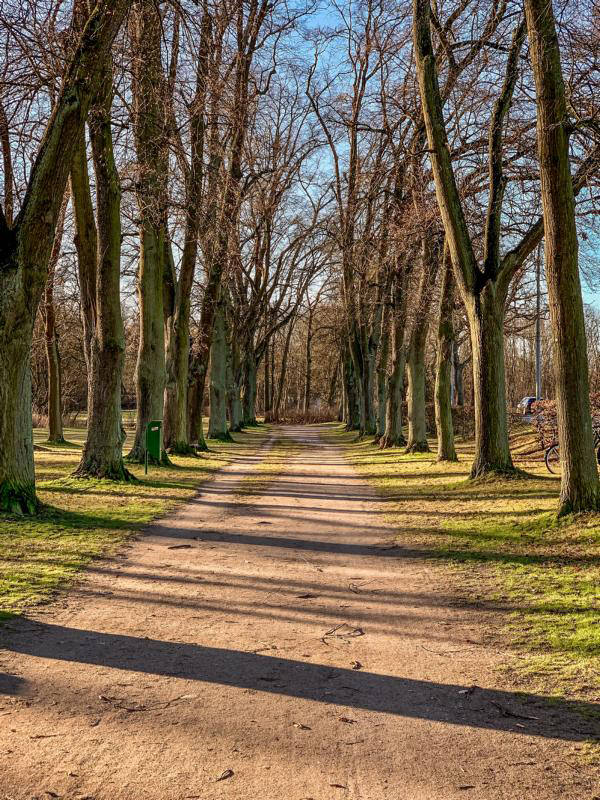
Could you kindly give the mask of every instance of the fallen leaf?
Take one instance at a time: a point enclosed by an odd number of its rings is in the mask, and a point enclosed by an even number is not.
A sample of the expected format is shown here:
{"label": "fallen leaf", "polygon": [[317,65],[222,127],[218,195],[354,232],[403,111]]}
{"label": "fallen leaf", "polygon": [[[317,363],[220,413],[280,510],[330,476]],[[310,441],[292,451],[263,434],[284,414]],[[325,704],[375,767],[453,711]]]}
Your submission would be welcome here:
{"label": "fallen leaf", "polygon": [[310,593],[306,593],[297,596],[296,595],[297,599],[310,599],[318,597],[318,595]]}
{"label": "fallen leaf", "polygon": [[349,724],[356,724],[357,721],[354,719],[352,719],[344,716],[339,718],[339,721]]}
{"label": "fallen leaf", "polygon": [[295,727],[301,730],[312,730],[310,727],[301,723],[293,723],[294,727]]}
{"label": "fallen leaf", "polygon": [[191,549],[193,545],[185,544],[179,544],[181,545],[176,545],[170,546],[167,548],[173,550],[176,549]]}
{"label": "fallen leaf", "polygon": [[363,665],[358,661],[352,661],[352,669],[355,670],[359,670],[361,669]]}
{"label": "fallen leaf", "polygon": [[231,769],[227,769],[216,779],[216,783],[217,782],[233,777],[234,773],[235,772]]}

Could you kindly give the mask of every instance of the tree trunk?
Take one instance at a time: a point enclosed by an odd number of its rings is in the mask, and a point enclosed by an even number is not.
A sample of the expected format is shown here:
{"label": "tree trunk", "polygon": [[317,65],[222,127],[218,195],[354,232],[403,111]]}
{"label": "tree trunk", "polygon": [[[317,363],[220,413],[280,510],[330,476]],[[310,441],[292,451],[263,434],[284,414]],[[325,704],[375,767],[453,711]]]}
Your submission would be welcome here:
{"label": "tree trunk", "polygon": [[391,311],[391,368],[387,378],[386,397],[385,431],[380,440],[380,448],[392,448],[402,446],[406,444],[402,429],[402,398],[405,364],[405,349],[404,344],[406,320],[406,308],[405,295],[406,271],[399,267],[394,278]]}
{"label": "tree trunk", "polygon": [[466,307],[470,330],[473,359],[473,376],[475,423],[475,459],[472,466],[471,477],[475,478],[490,473],[506,474],[515,472],[509,447],[505,384],[504,353],[504,295],[497,293],[495,283],[490,281],[475,297],[470,298]]}
{"label": "tree trunk", "polygon": [[256,414],[256,390],[257,368],[256,359],[251,342],[244,352],[243,369],[243,382],[242,407],[243,425],[246,427],[253,427],[257,425]]}
{"label": "tree trunk", "polygon": [[274,413],[273,417],[275,421],[279,420],[284,391],[291,338],[294,328],[295,317],[289,319],[282,356],[279,379],[276,397],[274,405]]}
{"label": "tree trunk", "polygon": [[429,452],[430,448],[427,439],[426,412],[425,359],[425,348],[428,324],[426,318],[417,321],[417,330],[414,334],[407,361],[408,387],[408,441],[406,447],[406,453],[423,452]]}
{"label": "tree trunk", "polygon": [[265,421],[271,421],[272,403],[271,376],[271,352],[273,348],[268,343],[265,348],[264,365],[264,394],[263,401]]}
{"label": "tree trunk", "polygon": [[[141,0],[134,7],[132,18],[134,134],[138,166],[136,193],[140,223],[140,249],[138,275],[139,318],[140,330],[138,356],[136,370],[136,392],[137,410],[135,439],[127,460],[143,463],[146,455],[146,429],[149,422],[162,419],[166,376],[163,295],[163,283],[165,271],[165,229],[164,212],[168,161],[165,145],[165,112],[162,94],[163,78],[161,60],[161,18],[153,0]],[[161,463],[167,458],[165,453]]]}
{"label": "tree trunk", "polygon": [[453,378],[454,400],[454,405],[461,407],[464,407],[464,370],[465,364],[460,359],[459,345],[458,340],[454,337],[452,347],[452,362]]}
{"label": "tree trunk", "polygon": [[49,264],[48,275],[44,295],[43,314],[45,325],[45,344],[48,373],[48,425],[49,431],[48,442],[58,444],[65,443],[62,416],[62,401],[61,370],[54,302],[54,292],[55,270],[60,254],[64,228],[64,222],[69,196],[68,191],[64,198],[57,224],[54,242]]}
{"label": "tree trunk", "polygon": [[238,432],[242,430],[243,426],[243,421],[240,386],[241,380],[241,368],[239,346],[233,335],[230,335],[228,343],[227,376],[227,397],[229,409],[229,430],[232,432]]}
{"label": "tree trunk", "polygon": [[439,315],[437,343],[435,394],[435,414],[438,445],[437,461],[458,461],[454,443],[454,436],[452,414],[452,392],[451,379],[454,337],[453,324],[454,286],[453,270],[447,247],[445,253],[444,273],[442,282]]}
{"label": "tree trunk", "polygon": [[387,374],[389,355],[390,329],[390,317],[388,304],[386,307],[382,316],[379,357],[377,367],[377,432],[376,439],[378,444],[385,434],[386,418],[387,380]]}
{"label": "tree trunk", "polygon": [[216,312],[214,332],[212,340],[210,362],[210,412],[208,432],[208,438],[217,439],[223,441],[232,441],[227,425],[226,402],[226,381],[227,353],[224,303],[220,301]]}
{"label": "tree trunk", "polygon": [[90,186],[85,132],[82,128],[71,165],[71,188],[75,227],[74,241],[77,254],[77,260],[80,294],[81,316],[83,331],[84,356],[86,362],[88,382],[88,407],[91,389],[90,385],[91,375],[91,344],[96,321],[96,277],[98,245],[96,224]]}
{"label": "tree trunk", "polygon": [[359,398],[359,388],[357,384],[353,360],[350,355],[348,347],[344,355],[344,379],[347,409],[346,407],[345,424],[346,431],[360,430],[361,419],[360,415]]}
{"label": "tree trunk", "polygon": [[114,158],[111,124],[112,88],[112,64],[109,60],[105,69],[103,92],[99,103],[91,109],[89,125],[96,181],[98,250],[94,286],[89,288],[94,292],[94,325],[90,348],[90,370],[88,384],[88,427],[86,441],[80,463],[75,473],[77,477],[107,478],[114,480],[129,480],[133,478],[123,464],[122,449],[125,440],[121,411],[121,386],[125,355],[125,342],[120,301],[120,278],[121,227],[120,210],[121,195],[119,177]]}
{"label": "tree trunk", "polygon": [[568,117],[560,58],[560,52],[552,4],[544,0],[524,0],[537,98],[537,130],[545,236],[545,259],[550,315],[553,334],[557,410],[561,464],[560,514],[597,510],[600,506],[600,488],[591,421],[587,349],[582,297],[578,265],[578,245],[573,184],[570,170]]}
{"label": "tree trunk", "polygon": [[121,0],[100,0],[95,6],[65,73],[57,103],[49,121],[35,161],[20,212],[13,226],[0,213],[0,443],[0,510],[15,513],[34,513],[37,508],[35,489],[31,404],[30,354],[34,320],[47,278],[48,264],[74,150],[91,101],[97,92],[102,63],[109,51],[129,4]]}
{"label": "tree trunk", "polygon": [[305,415],[309,413],[310,407],[312,388],[312,343],[313,309],[310,307],[309,312],[305,351],[305,374],[304,389],[303,410]]}

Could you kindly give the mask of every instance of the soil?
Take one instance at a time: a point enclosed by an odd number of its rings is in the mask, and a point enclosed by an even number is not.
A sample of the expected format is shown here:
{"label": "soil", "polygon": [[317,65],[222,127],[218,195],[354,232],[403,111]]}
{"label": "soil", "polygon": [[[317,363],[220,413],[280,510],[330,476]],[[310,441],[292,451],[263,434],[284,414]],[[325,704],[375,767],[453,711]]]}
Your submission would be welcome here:
{"label": "soil", "polygon": [[95,563],[67,596],[0,631],[0,798],[72,798],[102,800],[254,799],[267,800],[430,800],[532,798],[539,800],[590,800],[600,793],[597,770],[579,763],[584,741],[599,733],[598,723],[549,704],[545,698],[520,695],[501,682],[499,667],[508,657],[500,639],[487,636],[499,620],[489,611],[464,604],[452,591],[446,568],[392,543],[396,532],[385,522],[386,507],[335,446],[320,440],[318,428],[283,428],[276,434],[295,444],[289,456],[260,469],[260,457],[237,456],[192,502],[149,528],[112,560]]}

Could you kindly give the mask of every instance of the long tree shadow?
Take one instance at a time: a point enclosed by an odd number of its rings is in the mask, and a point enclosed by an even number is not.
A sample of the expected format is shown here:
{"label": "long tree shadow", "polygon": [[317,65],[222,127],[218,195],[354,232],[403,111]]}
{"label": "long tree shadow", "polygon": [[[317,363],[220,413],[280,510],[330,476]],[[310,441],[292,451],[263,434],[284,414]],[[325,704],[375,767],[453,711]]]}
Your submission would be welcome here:
{"label": "long tree shadow", "polygon": [[[250,652],[71,628],[41,623],[35,635],[12,635],[5,646],[8,651],[35,657],[186,679],[384,713],[455,725],[572,741],[580,741],[600,736],[600,723],[588,714],[600,715],[600,704],[572,703],[567,706],[549,705],[549,698],[539,695],[524,696],[507,691],[442,683],[340,668]],[[24,689],[20,681],[9,676],[3,680],[3,687],[13,694]]]}

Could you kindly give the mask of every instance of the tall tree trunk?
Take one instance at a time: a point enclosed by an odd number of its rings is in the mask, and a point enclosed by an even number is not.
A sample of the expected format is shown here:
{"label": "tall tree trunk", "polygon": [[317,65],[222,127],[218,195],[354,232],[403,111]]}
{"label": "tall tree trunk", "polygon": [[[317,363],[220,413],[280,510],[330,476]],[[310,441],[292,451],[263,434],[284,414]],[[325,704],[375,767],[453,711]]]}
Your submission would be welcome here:
{"label": "tall tree trunk", "polygon": [[385,434],[386,421],[387,377],[390,343],[390,321],[389,304],[386,303],[381,322],[382,329],[381,330],[379,356],[377,366],[377,431],[376,440],[378,444]]}
{"label": "tall tree trunk", "polygon": [[387,378],[386,397],[386,418],[384,435],[380,439],[380,448],[392,448],[402,446],[406,444],[402,428],[402,399],[405,365],[405,348],[404,344],[406,321],[406,270],[399,266],[394,277],[391,310],[391,361],[390,370]]}
{"label": "tall tree trunk", "polygon": [[289,319],[282,356],[279,379],[274,409],[274,420],[277,421],[280,419],[281,406],[283,398],[285,383],[287,372],[287,368],[291,338],[294,328],[295,317]]}
{"label": "tall tree trunk", "polygon": [[247,427],[257,425],[256,415],[257,367],[256,359],[251,341],[245,349],[243,360],[243,382],[242,405],[243,424]]}
{"label": "tall tree trunk", "polygon": [[574,193],[569,160],[569,126],[558,39],[552,4],[545,0],[525,0],[526,17],[537,98],[537,130],[545,236],[545,259],[551,324],[553,333],[556,394],[561,466],[560,514],[596,510],[600,507],[600,486],[594,448],[590,406],[587,349],[582,297],[578,265],[578,241],[576,225]]}
{"label": "tall tree trunk", "polygon": [[71,165],[71,189],[75,226],[74,242],[77,254],[78,278],[79,278],[81,315],[83,334],[84,355],[86,363],[88,384],[88,414],[89,407],[91,372],[91,344],[96,322],[96,275],[98,246],[96,224],[90,186],[85,130],[81,129]]}
{"label": "tall tree trunk", "polygon": [[305,370],[304,391],[303,408],[304,414],[308,414],[310,407],[312,388],[312,343],[313,333],[312,329],[313,325],[313,310],[311,306],[309,311],[305,350]]}
{"label": "tall tree trunk", "polygon": [[458,461],[455,447],[452,414],[452,394],[451,379],[454,336],[453,324],[454,286],[453,269],[448,249],[445,247],[445,259],[440,301],[437,344],[435,394],[435,414],[438,446],[437,461]]}
{"label": "tall tree trunk", "polygon": [[473,361],[473,376],[475,427],[475,457],[471,471],[472,478],[491,473],[515,473],[509,446],[505,383],[504,354],[504,310],[505,298],[493,282],[488,282],[479,295],[468,299],[466,307],[470,330]]}
{"label": "tall tree trunk", "polygon": [[64,228],[64,222],[69,196],[67,191],[64,198],[57,224],[54,243],[49,262],[48,277],[44,293],[43,314],[45,325],[45,344],[48,373],[48,425],[49,431],[48,442],[57,444],[64,443],[64,438],[62,414],[62,399],[61,370],[54,302],[54,293],[55,271],[60,254]]}
{"label": "tall tree trunk", "polygon": [[227,425],[226,402],[227,338],[226,333],[224,304],[221,300],[216,311],[214,332],[211,346],[210,367],[210,412],[208,432],[208,438],[217,439],[223,441],[232,441]]}
{"label": "tall tree trunk", "polygon": [[346,348],[344,355],[344,380],[347,405],[345,419],[345,427],[347,431],[360,431],[361,421],[361,415],[359,395],[359,387],[356,378],[354,366],[354,362],[349,353],[349,348]]}
{"label": "tall tree trunk", "polygon": [[408,390],[407,396],[408,404],[408,441],[406,447],[406,452],[429,452],[430,448],[427,439],[426,412],[425,356],[425,349],[428,324],[426,318],[417,322],[418,330],[414,332],[407,360]]}
{"label": "tall tree trunk", "polygon": [[239,346],[232,332],[229,341],[227,384],[227,394],[229,409],[229,430],[232,432],[238,432],[242,430],[243,426],[243,420],[241,396],[241,361],[240,357]]}
{"label": "tall tree trunk", "polygon": [[125,342],[120,301],[120,276],[121,226],[120,212],[121,194],[119,177],[114,158],[111,124],[112,88],[112,63],[109,59],[105,68],[103,89],[98,102],[91,110],[89,124],[96,183],[97,211],[97,263],[95,268],[94,297],[94,325],[90,348],[90,370],[88,384],[88,423],[87,436],[80,463],[75,473],[78,477],[105,478],[115,480],[129,480],[133,478],[123,464],[122,448],[125,440],[121,410],[121,386],[125,355]]}
{"label": "tall tree trunk", "polygon": [[460,407],[464,407],[464,368],[465,364],[460,360],[459,343],[455,336],[452,346],[452,363],[453,377],[454,399],[454,404]]}
{"label": "tall tree trunk", "polygon": [[49,121],[35,161],[20,212],[12,226],[0,211],[0,443],[0,510],[15,513],[35,513],[37,506],[34,471],[31,402],[30,352],[32,341],[34,320],[47,278],[48,264],[74,150],[92,98],[96,95],[103,61],[109,51],[129,4],[121,0],[98,0],[67,68],[58,99]]}
{"label": "tall tree trunk", "polygon": [[138,272],[139,321],[140,327],[139,345],[136,372],[136,392],[137,410],[135,439],[127,460],[143,463],[146,455],[146,429],[149,422],[162,419],[165,384],[166,380],[163,293],[166,245],[165,208],[168,158],[165,146],[165,111],[162,91],[164,80],[161,61],[161,18],[153,0],[140,0],[133,6],[131,26],[133,54],[133,124],[138,167],[136,194],[140,224],[140,248]]}
{"label": "tall tree trunk", "polygon": [[329,409],[333,408],[338,388],[339,375],[340,365],[339,359],[336,360],[330,383],[327,399],[327,405]]}
{"label": "tall tree trunk", "polygon": [[265,348],[264,365],[264,394],[263,398],[264,414],[266,422],[271,420],[272,402],[271,377],[271,352],[273,347],[267,344]]}
{"label": "tall tree trunk", "polygon": [[[191,294],[197,258],[201,211],[201,199],[203,186],[205,123],[210,42],[212,26],[210,13],[205,9],[202,16],[196,78],[196,91],[190,110],[190,134],[191,156],[186,182],[184,243],[178,280],[175,275],[175,268],[171,267],[173,291],[173,305],[166,332],[166,370],[167,378],[164,401],[164,446],[169,452],[184,455],[195,453],[195,449],[190,446],[188,423],[188,403],[190,344],[190,316]],[[167,254],[173,259],[170,245]]]}

